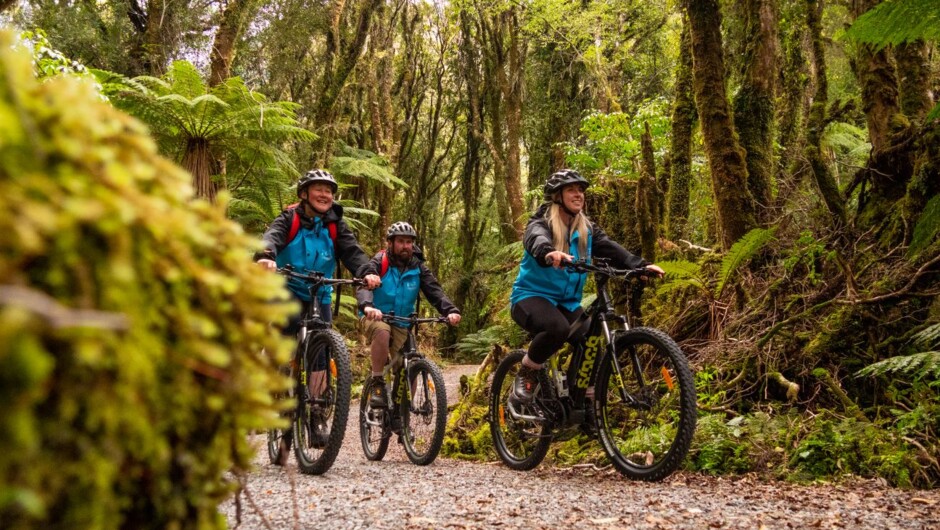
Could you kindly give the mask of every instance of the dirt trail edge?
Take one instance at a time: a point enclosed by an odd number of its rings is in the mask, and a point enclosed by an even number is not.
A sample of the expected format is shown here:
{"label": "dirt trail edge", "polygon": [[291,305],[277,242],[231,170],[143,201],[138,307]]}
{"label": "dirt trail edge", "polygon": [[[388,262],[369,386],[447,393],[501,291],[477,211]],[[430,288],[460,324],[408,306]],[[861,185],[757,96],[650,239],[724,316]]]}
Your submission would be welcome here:
{"label": "dirt trail edge", "polygon": [[[240,496],[241,514],[239,525],[234,498],[220,507],[231,528],[247,529],[468,528],[590,528],[602,529],[625,528],[656,529],[691,528],[847,528],[940,529],[940,491],[904,491],[887,487],[877,481],[858,481],[851,484],[806,486],[762,481],[752,477],[719,478],[681,472],[661,483],[651,484],[629,481],[609,469],[576,468],[558,469],[543,465],[531,472],[516,472],[496,463],[467,462],[441,458],[425,468],[412,465],[394,440],[383,462],[369,462],[363,456],[358,433],[358,405],[355,401],[341,452],[330,472],[318,477],[299,474],[293,461],[284,469],[269,465],[262,435],[252,438],[257,447],[256,470],[247,478],[246,493]],[[448,397],[457,396],[459,375],[474,372],[472,366],[445,367]]]}

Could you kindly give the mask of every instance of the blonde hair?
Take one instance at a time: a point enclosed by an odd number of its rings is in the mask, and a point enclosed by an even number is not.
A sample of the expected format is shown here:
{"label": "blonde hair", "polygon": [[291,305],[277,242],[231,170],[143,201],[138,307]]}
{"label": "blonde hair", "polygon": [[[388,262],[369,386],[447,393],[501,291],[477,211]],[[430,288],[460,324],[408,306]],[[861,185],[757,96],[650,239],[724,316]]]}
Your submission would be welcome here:
{"label": "blonde hair", "polygon": [[555,249],[569,254],[569,245],[570,237],[576,230],[579,234],[578,247],[578,252],[581,259],[587,258],[587,247],[588,235],[590,231],[590,223],[587,217],[584,213],[583,209],[574,216],[569,227],[562,219],[562,205],[554,201],[547,210],[545,215],[552,233],[553,247]]}

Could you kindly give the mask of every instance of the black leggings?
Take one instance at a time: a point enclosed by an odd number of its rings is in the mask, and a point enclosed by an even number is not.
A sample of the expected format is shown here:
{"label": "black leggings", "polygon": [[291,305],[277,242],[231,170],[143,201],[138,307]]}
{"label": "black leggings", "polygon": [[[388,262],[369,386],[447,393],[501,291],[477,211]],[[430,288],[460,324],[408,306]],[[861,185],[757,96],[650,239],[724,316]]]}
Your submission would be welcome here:
{"label": "black leggings", "polygon": [[[528,356],[531,361],[541,364],[545,362],[559,349],[563,346],[569,335],[570,326],[584,311],[580,307],[573,312],[556,305],[545,298],[537,297],[530,297],[517,302],[511,309],[511,316],[514,321],[533,336],[528,351]],[[586,320],[572,336],[577,337],[583,334],[587,326]]]}

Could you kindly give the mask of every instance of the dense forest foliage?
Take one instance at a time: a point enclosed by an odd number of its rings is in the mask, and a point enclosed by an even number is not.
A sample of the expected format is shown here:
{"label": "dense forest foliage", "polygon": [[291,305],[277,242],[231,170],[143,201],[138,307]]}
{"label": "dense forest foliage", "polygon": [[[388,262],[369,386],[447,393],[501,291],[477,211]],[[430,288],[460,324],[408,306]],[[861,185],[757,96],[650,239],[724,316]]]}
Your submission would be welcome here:
{"label": "dense forest foliage", "polygon": [[[847,473],[883,476],[896,485],[931,487],[940,482],[940,282],[940,198],[940,107],[936,106],[940,80],[940,6],[935,0],[616,0],[565,2],[559,0],[426,2],[407,0],[105,0],[78,2],[0,0],[0,21],[26,32],[44,76],[79,67],[113,105],[145,121],[163,153],[190,171],[197,194],[210,200],[224,191],[230,217],[257,234],[293,197],[292,185],[301,170],[326,166],[342,183],[340,197],[368,250],[377,250],[388,223],[405,219],[417,227],[424,255],[465,316],[459,329],[437,339],[444,357],[479,362],[493,352],[521,346],[524,336],[508,317],[508,294],[521,252],[520,233],[541,196],[541,185],[553,170],[571,166],[591,178],[588,211],[618,242],[667,269],[667,280],[648,291],[641,309],[646,323],[666,330],[682,344],[696,370],[702,416],[689,467],[714,472],[761,471],[798,478]],[[488,454],[480,409],[468,400],[455,416],[448,451],[470,457]],[[553,453],[558,460],[598,456],[578,437]]]}

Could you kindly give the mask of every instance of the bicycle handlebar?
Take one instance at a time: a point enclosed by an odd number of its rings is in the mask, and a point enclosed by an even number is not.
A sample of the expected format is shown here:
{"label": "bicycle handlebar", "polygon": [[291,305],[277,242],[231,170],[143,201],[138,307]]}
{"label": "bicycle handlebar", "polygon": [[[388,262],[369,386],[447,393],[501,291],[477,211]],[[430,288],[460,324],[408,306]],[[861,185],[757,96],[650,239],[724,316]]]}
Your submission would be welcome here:
{"label": "bicycle handlebar", "polygon": [[598,263],[589,263],[582,259],[574,261],[567,261],[563,264],[569,269],[576,272],[591,272],[600,274],[609,277],[631,279],[643,276],[656,277],[659,275],[654,271],[646,268],[624,269],[615,268],[599,260],[594,260]]}
{"label": "bicycle handlebar", "polygon": [[365,280],[361,278],[344,279],[330,278],[326,278],[324,273],[316,271],[308,271],[303,273],[295,271],[290,265],[277,269],[277,273],[287,276],[291,278],[319,285],[343,285],[366,286]]}
{"label": "bicycle handlebar", "polygon": [[387,323],[396,322],[400,322],[413,324],[432,323],[448,323],[448,318],[445,316],[423,318],[417,317],[417,313],[414,313],[408,317],[403,317],[388,313],[383,313],[382,317],[382,321]]}

